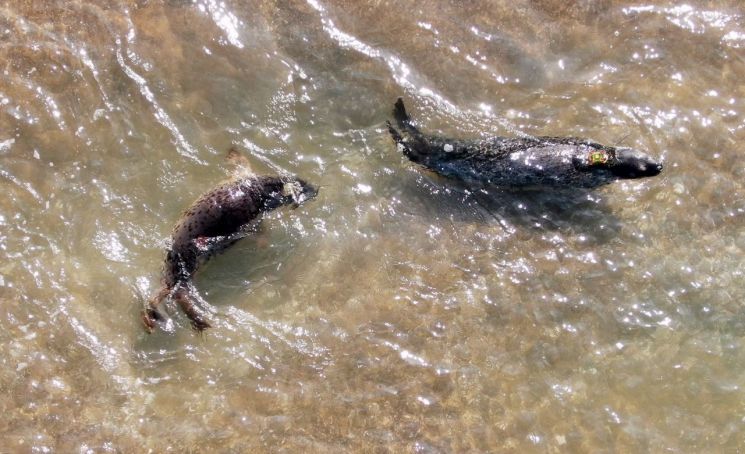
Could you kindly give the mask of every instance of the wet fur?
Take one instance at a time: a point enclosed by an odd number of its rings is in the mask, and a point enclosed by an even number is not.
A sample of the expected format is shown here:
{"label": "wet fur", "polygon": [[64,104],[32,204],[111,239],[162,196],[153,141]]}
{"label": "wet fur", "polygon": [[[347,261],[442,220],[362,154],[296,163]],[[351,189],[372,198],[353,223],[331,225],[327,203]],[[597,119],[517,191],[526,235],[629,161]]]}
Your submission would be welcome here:
{"label": "wet fur", "polygon": [[[557,187],[580,187],[591,188],[603,185],[622,178],[635,178],[657,175],[663,167],[644,154],[631,149],[609,147],[585,139],[573,137],[524,137],[519,138],[497,137],[477,141],[453,139],[422,133],[415,127],[405,109],[403,101],[400,97],[394,107],[393,114],[398,130],[389,122],[387,126],[392,137],[402,151],[409,159],[445,176],[468,182],[479,182],[509,187],[552,186]],[[592,163],[588,160],[591,153],[600,153],[608,160],[601,164]]]}
{"label": "wet fur", "polygon": [[[162,282],[163,286],[149,302],[143,314],[143,323],[148,331],[152,331],[158,322],[164,318],[158,311],[159,304],[167,298],[172,298],[189,318],[193,327],[200,331],[210,326],[195,305],[198,295],[191,281],[199,267],[211,257],[227,248],[245,236],[248,232],[252,221],[261,214],[287,204],[298,204],[315,195],[315,190],[304,181],[273,176],[250,176],[226,182],[201,196],[184,212],[174,229],[171,238],[172,242],[166,256]],[[298,190],[288,195],[288,185]]]}

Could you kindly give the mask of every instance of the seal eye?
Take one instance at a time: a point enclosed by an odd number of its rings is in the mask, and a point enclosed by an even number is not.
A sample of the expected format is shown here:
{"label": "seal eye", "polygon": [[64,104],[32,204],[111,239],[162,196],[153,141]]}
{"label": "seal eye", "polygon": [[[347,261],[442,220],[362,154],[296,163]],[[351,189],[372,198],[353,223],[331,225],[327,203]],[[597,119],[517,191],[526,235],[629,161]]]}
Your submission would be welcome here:
{"label": "seal eye", "polygon": [[594,150],[589,153],[588,160],[590,165],[596,165],[605,164],[608,160],[608,155],[604,151],[598,150]]}

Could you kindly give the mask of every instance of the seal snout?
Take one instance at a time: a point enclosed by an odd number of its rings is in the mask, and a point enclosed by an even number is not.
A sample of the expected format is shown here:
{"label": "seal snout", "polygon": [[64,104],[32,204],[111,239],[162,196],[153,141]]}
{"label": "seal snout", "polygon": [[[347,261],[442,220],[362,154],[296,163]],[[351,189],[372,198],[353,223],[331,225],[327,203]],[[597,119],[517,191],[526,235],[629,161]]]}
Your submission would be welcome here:
{"label": "seal snout", "polygon": [[302,198],[301,202],[303,202],[313,198],[317,195],[319,191],[318,187],[315,186],[303,180],[299,179],[298,178],[298,182],[301,188],[301,198]]}
{"label": "seal snout", "polygon": [[630,148],[621,148],[616,150],[616,161],[611,168],[612,172],[618,177],[631,179],[649,177],[655,176],[661,173],[663,165],[644,153]]}
{"label": "seal snout", "polygon": [[288,182],[285,182],[282,189],[282,194],[285,198],[285,202],[293,205],[298,206],[306,201],[315,197],[318,192],[318,188],[303,180],[298,178]]}

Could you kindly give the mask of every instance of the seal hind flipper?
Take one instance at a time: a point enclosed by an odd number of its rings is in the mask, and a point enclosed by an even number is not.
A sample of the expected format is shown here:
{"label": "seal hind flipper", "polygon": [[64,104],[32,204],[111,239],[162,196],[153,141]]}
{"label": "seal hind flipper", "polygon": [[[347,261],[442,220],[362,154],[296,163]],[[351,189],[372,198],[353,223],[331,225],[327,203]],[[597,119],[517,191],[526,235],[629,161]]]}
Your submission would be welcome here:
{"label": "seal hind flipper", "polygon": [[152,333],[158,323],[163,322],[166,318],[159,312],[158,307],[163,301],[169,297],[178,304],[181,309],[188,317],[193,328],[200,332],[212,326],[202,315],[194,303],[195,299],[193,293],[195,290],[191,285],[180,283],[171,288],[167,287],[163,287],[154,297],[150,299],[147,305],[141,314],[144,327],[148,333]]}
{"label": "seal hind flipper", "polygon": [[143,324],[147,332],[150,333],[154,330],[157,322],[161,322],[165,319],[162,314],[158,311],[158,307],[164,299],[166,299],[170,294],[172,289],[164,286],[164,287],[160,289],[158,293],[149,300],[141,315]]}
{"label": "seal hind flipper", "polygon": [[412,122],[410,117],[406,111],[403,100],[400,96],[394,105],[393,114],[395,120],[398,126],[403,130],[411,134],[420,134],[417,128],[413,126]]}
{"label": "seal hind flipper", "polygon": [[414,127],[409,116],[406,111],[403,100],[400,96],[394,105],[393,114],[396,124],[400,130],[396,129],[388,120],[386,122],[389,132],[396,143],[400,151],[411,160],[418,163],[423,163],[429,159],[429,155],[432,151],[431,147],[427,140],[416,127]]}
{"label": "seal hind flipper", "polygon": [[193,290],[187,286],[181,286],[175,293],[173,297],[175,301],[190,320],[193,329],[200,332],[212,326],[202,315],[194,303],[194,298],[192,292]]}
{"label": "seal hind flipper", "polygon": [[386,125],[388,129],[389,132],[396,143],[405,146],[404,144],[404,140],[399,131],[394,128],[390,121],[386,121]]}
{"label": "seal hind flipper", "polygon": [[393,113],[394,117],[399,124],[409,122],[410,118],[406,112],[402,97],[399,97],[395,103]]}
{"label": "seal hind flipper", "polygon": [[398,130],[394,128],[392,124],[387,120],[386,123],[388,130],[397,146],[399,150],[412,160],[416,160],[414,154],[404,138]]}

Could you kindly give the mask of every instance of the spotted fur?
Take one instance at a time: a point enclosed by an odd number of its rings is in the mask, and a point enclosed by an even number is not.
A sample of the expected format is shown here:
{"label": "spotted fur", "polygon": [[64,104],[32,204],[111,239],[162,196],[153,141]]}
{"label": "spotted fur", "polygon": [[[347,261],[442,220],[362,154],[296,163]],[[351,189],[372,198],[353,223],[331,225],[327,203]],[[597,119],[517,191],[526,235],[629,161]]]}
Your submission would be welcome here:
{"label": "spotted fur", "polygon": [[453,139],[421,133],[413,124],[405,109],[403,102],[400,97],[395,105],[393,113],[398,129],[387,123],[390,133],[400,149],[409,159],[445,176],[465,181],[513,187],[540,186],[593,188],[619,179],[638,178],[657,175],[662,169],[662,165],[643,153],[632,149],[606,146],[585,139],[573,137],[530,137],[518,138],[496,137],[477,141]]}
{"label": "spotted fur", "polygon": [[297,205],[314,196],[317,190],[302,180],[271,176],[253,176],[232,180],[222,184],[201,196],[184,212],[174,228],[171,238],[171,245],[166,255],[163,273],[163,287],[149,302],[143,314],[143,321],[147,331],[152,331],[157,321],[164,319],[156,308],[167,297],[173,298],[189,318],[195,329],[202,330],[210,326],[193,304],[197,296],[191,280],[201,264],[248,234],[250,223],[262,213],[289,204]]}

